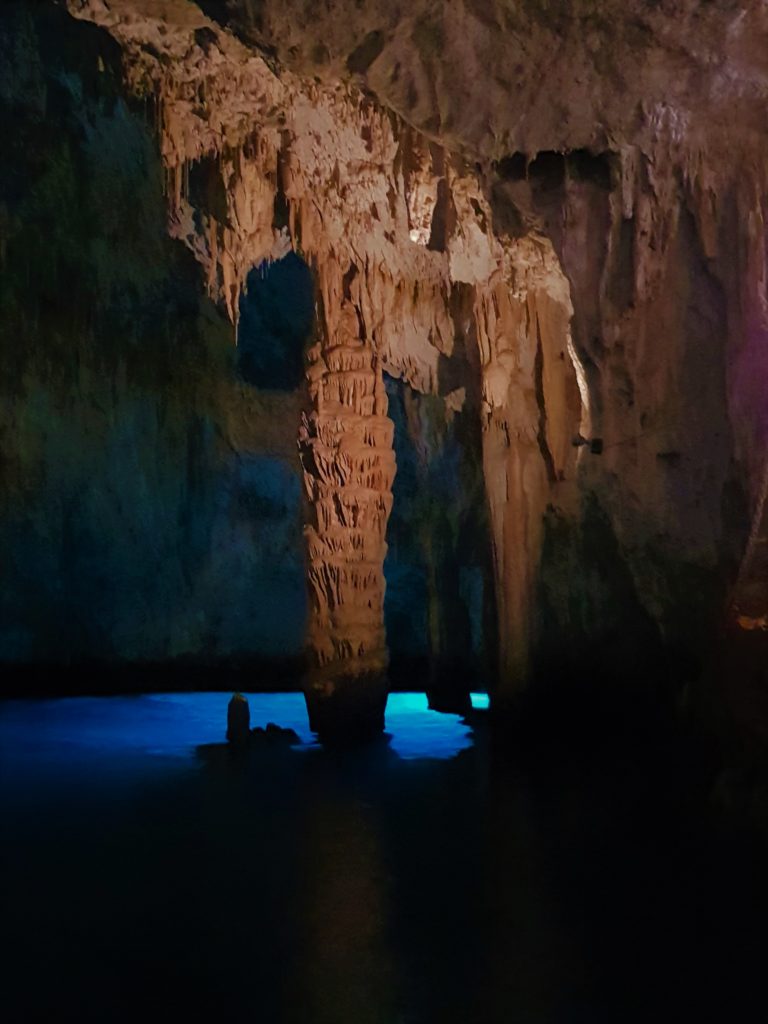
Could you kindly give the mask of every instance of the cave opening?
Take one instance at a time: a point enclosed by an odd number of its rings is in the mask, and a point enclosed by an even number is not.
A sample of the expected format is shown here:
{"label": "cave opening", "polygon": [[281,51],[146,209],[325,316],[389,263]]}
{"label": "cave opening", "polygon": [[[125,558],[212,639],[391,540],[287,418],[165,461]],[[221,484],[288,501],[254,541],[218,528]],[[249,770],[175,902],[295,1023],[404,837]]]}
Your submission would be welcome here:
{"label": "cave opening", "polygon": [[240,302],[237,366],[238,376],[246,383],[264,390],[292,391],[300,387],[304,378],[304,353],[315,323],[314,282],[312,272],[304,260],[292,250],[280,260],[261,263],[249,272]]}

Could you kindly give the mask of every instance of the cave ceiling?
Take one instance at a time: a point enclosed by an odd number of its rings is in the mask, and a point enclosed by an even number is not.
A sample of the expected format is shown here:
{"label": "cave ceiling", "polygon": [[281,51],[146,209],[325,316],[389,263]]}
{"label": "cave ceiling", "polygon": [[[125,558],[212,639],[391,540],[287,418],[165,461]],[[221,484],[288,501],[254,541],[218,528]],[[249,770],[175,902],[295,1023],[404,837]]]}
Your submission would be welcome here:
{"label": "cave ceiling", "polygon": [[204,23],[202,12],[277,65],[327,81],[357,78],[380,102],[429,135],[480,158],[493,159],[514,151],[532,154],[546,149],[607,148],[628,143],[642,145],[667,117],[695,143],[764,131],[768,82],[768,7],[760,0],[748,2],[680,0],[477,0],[393,2],[389,0],[303,0],[203,0],[199,4],[176,0],[68,0],[71,10],[97,19],[164,22],[169,32]]}

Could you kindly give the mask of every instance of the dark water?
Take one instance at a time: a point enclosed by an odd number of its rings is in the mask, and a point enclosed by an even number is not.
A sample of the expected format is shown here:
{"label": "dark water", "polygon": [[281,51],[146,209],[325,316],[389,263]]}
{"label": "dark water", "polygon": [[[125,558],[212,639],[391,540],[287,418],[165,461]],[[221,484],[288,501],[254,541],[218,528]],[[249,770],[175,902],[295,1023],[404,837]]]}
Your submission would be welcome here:
{"label": "dark water", "polygon": [[228,695],[178,695],[6,702],[0,706],[3,937],[2,1019],[95,1021],[212,1019],[333,1024],[420,1022],[688,1022],[716,1012],[727,1021],[753,1020],[766,969],[765,855],[746,833],[712,814],[683,751],[655,736],[597,753],[564,748],[557,737],[536,734],[520,744],[527,752],[517,758],[508,739],[489,738],[481,712],[474,726],[427,711],[423,695],[394,695],[388,712],[389,741],[365,750],[332,754],[310,743],[299,694],[251,696],[252,725],[273,721],[296,728],[305,742],[299,747],[270,746],[238,761],[219,748]]}

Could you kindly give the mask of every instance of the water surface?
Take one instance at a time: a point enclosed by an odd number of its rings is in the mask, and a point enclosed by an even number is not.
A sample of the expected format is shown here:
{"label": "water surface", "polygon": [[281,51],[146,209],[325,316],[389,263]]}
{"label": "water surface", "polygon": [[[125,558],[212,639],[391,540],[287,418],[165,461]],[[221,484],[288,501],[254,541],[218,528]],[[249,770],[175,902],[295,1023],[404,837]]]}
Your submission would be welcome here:
{"label": "water surface", "polygon": [[545,732],[530,738],[528,757],[514,758],[504,737],[490,742],[481,718],[468,722],[428,711],[424,695],[396,694],[389,699],[386,740],[362,750],[334,754],[313,743],[301,694],[249,695],[253,726],[275,722],[297,730],[299,746],[266,745],[241,759],[222,746],[227,694],[156,694],[143,696],[6,702],[0,705],[3,931],[10,940],[3,962],[5,1020],[180,1020],[201,1018],[328,1024],[610,1022],[684,1020],[718,1006],[735,1021],[763,975],[765,908],[762,855],[747,836],[713,817],[670,752],[654,740],[623,755],[579,755]]}

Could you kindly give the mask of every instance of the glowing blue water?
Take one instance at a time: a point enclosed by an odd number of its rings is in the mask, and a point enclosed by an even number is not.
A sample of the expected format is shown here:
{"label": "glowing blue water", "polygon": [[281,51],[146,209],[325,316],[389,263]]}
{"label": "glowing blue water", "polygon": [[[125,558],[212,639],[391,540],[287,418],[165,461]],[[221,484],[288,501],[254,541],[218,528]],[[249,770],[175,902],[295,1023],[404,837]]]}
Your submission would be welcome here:
{"label": "glowing blue water", "polygon": [[8,942],[3,957],[3,1020],[130,1024],[147,1017],[146,1006],[171,1007],[170,1019],[252,1020],[346,1024],[525,1022],[529,1024],[623,1024],[704,1017],[714,1004],[723,1020],[752,1020],[745,1007],[764,995],[764,943],[755,942],[768,915],[763,881],[765,854],[702,807],[700,779],[686,793],[663,741],[604,764],[571,744],[560,762],[552,735],[537,734],[546,754],[526,757],[521,771],[490,754],[502,735],[484,737],[474,757],[469,727],[458,717],[429,712],[424,695],[392,694],[386,716],[390,742],[343,752],[320,752],[309,733],[302,694],[249,695],[253,725],[275,722],[295,729],[303,742],[291,751],[278,742],[242,760],[198,744],[222,744],[228,693],[201,693],[0,702],[0,903]]}
{"label": "glowing blue water", "polygon": [[[77,697],[33,701],[25,700],[9,701],[0,705],[0,769],[29,772],[50,771],[52,766],[111,774],[131,768],[133,775],[144,761],[149,770],[159,757],[181,765],[190,763],[198,745],[223,742],[229,693],[176,693],[113,697]],[[472,745],[472,731],[460,716],[429,711],[425,694],[396,692],[389,697],[385,722],[392,752],[403,759],[448,759]],[[302,742],[295,750],[304,751],[318,747],[309,727],[302,693],[248,694],[252,728],[271,722],[295,730]],[[473,695],[473,706],[484,706],[483,695]]]}
{"label": "glowing blue water", "polygon": [[472,693],[470,696],[473,709],[488,709],[490,705],[489,693]]}

